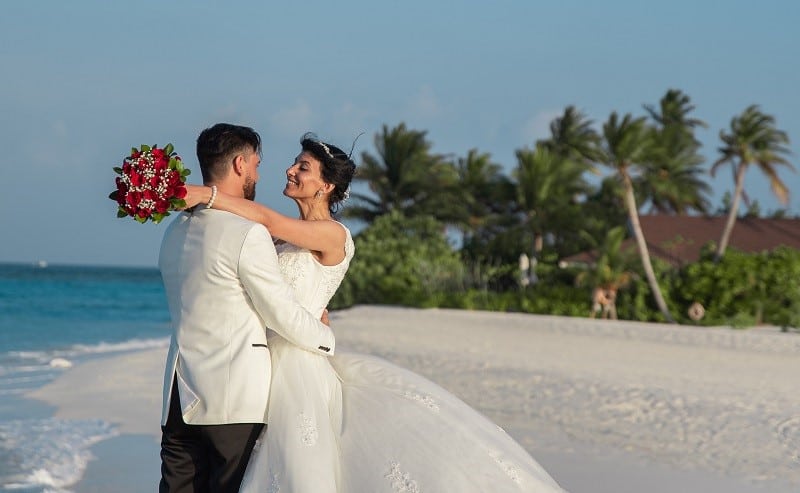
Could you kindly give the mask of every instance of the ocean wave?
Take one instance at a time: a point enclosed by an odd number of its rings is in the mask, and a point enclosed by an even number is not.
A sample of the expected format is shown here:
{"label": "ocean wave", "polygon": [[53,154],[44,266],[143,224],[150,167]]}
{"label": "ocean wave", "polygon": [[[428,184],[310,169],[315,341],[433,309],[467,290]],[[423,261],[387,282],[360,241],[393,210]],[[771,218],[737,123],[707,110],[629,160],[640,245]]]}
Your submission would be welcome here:
{"label": "ocean wave", "polygon": [[37,351],[11,351],[0,355],[0,395],[18,395],[45,384],[73,366],[77,362],[87,358],[126,352],[168,347],[169,338],[154,338],[152,339],[133,339],[117,343],[101,342],[93,345],[77,344],[60,349]]}
{"label": "ocean wave", "polygon": [[[102,342],[90,345],[82,344],[75,344],[66,348],[41,351],[8,351],[9,356],[18,360],[41,363],[49,367],[58,366],[52,363],[57,360],[62,364],[72,358],[78,358],[84,356],[159,348],[166,348],[169,344],[169,338],[153,338],[151,339],[133,339],[116,343]],[[21,366],[14,365],[14,371],[20,371]],[[30,368],[34,371],[41,368],[34,366]]]}
{"label": "ocean wave", "polygon": [[52,418],[37,420],[18,420],[0,424],[0,452],[6,459],[6,464],[13,466],[14,470],[0,470],[0,486],[4,489],[19,489],[44,488],[49,491],[65,492],[82,478],[88,463],[93,457],[89,448],[100,441],[119,435],[115,427],[102,420],[64,420]]}
{"label": "ocean wave", "polygon": [[42,382],[44,381],[48,381],[51,379],[50,375],[44,374],[38,374],[40,375],[25,376],[0,377],[0,388],[1,388],[9,384],[14,384],[25,383],[25,384]]}
{"label": "ocean wave", "polygon": [[14,388],[10,389],[0,389],[0,395],[21,395],[26,393],[29,392],[29,389],[21,388]]}
{"label": "ocean wave", "polygon": [[133,350],[137,350],[157,348],[166,348],[169,344],[169,338],[165,337],[164,338],[148,339],[134,339],[118,343],[108,343],[102,342],[95,345],[74,345],[72,349],[80,354],[91,354],[128,351]]}

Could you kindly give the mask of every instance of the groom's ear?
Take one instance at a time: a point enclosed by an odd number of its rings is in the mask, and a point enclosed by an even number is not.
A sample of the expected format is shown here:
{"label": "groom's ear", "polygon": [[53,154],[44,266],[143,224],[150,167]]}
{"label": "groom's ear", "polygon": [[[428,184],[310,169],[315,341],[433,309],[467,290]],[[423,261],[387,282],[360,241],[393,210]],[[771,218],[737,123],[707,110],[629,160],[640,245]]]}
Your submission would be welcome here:
{"label": "groom's ear", "polygon": [[238,154],[233,158],[232,165],[232,170],[238,175],[242,175],[244,172],[245,159],[243,154]]}

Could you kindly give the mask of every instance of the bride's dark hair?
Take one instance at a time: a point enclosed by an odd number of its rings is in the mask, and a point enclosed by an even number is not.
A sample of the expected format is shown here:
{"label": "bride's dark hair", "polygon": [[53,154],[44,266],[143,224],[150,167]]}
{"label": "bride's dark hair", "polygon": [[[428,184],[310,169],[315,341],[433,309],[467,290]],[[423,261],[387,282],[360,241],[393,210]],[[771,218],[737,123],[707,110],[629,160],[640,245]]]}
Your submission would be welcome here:
{"label": "bride's dark hair", "polygon": [[325,182],[334,185],[334,190],[330,193],[329,204],[329,210],[333,214],[339,210],[341,203],[349,197],[349,187],[354,175],[356,166],[350,155],[334,145],[326,143],[318,139],[314,133],[308,132],[301,139],[302,150],[310,153],[321,162],[321,176]]}

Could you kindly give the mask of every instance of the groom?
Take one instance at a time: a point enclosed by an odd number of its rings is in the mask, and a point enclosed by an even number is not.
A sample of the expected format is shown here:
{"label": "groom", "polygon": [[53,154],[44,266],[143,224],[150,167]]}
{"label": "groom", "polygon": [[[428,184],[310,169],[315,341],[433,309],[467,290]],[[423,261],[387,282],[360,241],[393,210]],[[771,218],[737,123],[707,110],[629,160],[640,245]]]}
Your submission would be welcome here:
{"label": "groom", "polygon": [[[265,426],[271,376],[270,354],[267,347],[266,326],[290,341],[313,352],[332,356],[335,342],[331,330],[303,309],[296,301],[289,286],[283,280],[270,234],[265,227],[230,213],[213,209],[213,201],[181,214],[166,230],[161,247],[159,263],[174,329],[166,365],[162,414],[161,471],[160,492],[237,492],[256,439]],[[218,191],[252,200],[255,196],[261,148],[260,136],[250,128],[221,123],[203,131],[197,139],[197,155],[205,185],[216,185]]]}

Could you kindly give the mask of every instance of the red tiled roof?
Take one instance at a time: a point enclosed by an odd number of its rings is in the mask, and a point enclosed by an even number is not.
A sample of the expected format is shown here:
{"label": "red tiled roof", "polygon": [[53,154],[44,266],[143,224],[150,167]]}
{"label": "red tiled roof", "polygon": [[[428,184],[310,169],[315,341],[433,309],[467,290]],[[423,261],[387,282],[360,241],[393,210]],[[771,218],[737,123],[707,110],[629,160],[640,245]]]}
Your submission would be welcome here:
{"label": "red tiled roof", "polygon": [[[719,242],[727,218],[722,216],[704,217],[660,215],[640,216],[640,222],[651,256],[660,258],[676,266],[684,265],[699,260],[701,248],[709,242]],[[800,249],[800,219],[739,218],[734,226],[728,246],[749,253],[770,251],[781,245]],[[564,259],[567,263],[593,263],[597,256],[596,252],[584,252]],[[628,239],[623,244],[623,248],[635,248],[633,239]]]}

